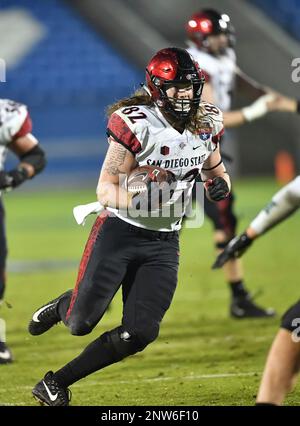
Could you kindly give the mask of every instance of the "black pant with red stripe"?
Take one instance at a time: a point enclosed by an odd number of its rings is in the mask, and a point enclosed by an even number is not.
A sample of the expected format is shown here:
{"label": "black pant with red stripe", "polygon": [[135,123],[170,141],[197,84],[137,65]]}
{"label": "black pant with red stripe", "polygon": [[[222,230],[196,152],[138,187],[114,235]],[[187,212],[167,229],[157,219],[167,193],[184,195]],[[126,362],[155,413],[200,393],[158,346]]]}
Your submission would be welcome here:
{"label": "black pant with red stripe", "polygon": [[233,210],[234,196],[232,192],[230,192],[229,196],[225,199],[217,203],[212,202],[205,197],[204,204],[204,210],[206,215],[210,218],[213,223],[215,230],[221,230],[225,233],[229,240],[235,235],[237,223],[237,219]]}
{"label": "black pant with red stripe", "polygon": [[[234,212],[234,202],[235,198],[233,193],[231,189],[229,196],[225,199],[216,203],[211,201],[205,196],[204,199],[204,213],[212,222],[214,230],[220,230],[224,232],[229,241],[233,237],[235,236],[237,224],[237,218]],[[196,183],[193,188],[192,196],[194,201],[196,200],[196,185],[202,184],[200,180],[196,178]],[[203,204],[201,204],[201,208],[203,208]]]}
{"label": "black pant with red stripe", "polygon": [[89,333],[101,319],[118,289],[122,286],[123,306],[123,315],[121,325],[101,336],[89,345],[81,355],[57,372],[56,377],[62,385],[66,386],[93,372],[144,349],[147,345],[157,338],[161,320],[169,307],[176,287],[179,255],[178,232],[159,232],[141,229],[131,225],[106,212],[97,218],[88,239],[79,269],[77,282],[72,294],[63,298],[59,305],[59,313],[61,318],[74,335],[83,335]]}

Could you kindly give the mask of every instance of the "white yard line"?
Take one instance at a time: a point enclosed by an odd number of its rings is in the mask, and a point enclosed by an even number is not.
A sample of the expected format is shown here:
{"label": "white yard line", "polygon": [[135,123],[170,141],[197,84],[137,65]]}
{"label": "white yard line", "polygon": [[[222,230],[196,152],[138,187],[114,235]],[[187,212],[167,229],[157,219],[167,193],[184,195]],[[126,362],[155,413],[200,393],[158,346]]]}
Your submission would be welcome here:
{"label": "white yard line", "polygon": [[[107,383],[116,384],[124,384],[145,383],[158,382],[169,381],[173,380],[180,381],[199,380],[204,379],[212,379],[242,377],[256,376],[262,374],[257,372],[248,372],[246,373],[230,373],[210,374],[194,375],[178,377],[179,376],[172,376],[149,378],[143,378],[127,380],[119,380],[111,379],[107,378],[102,381],[100,377],[98,381],[94,380],[83,383],[77,383],[71,386],[74,387],[79,387],[83,386],[86,387],[99,385],[107,386]],[[9,391],[31,391],[33,386],[29,386],[10,386],[0,389],[0,393],[5,393]],[[0,401],[0,405],[9,404],[7,403],[1,403]],[[17,403],[12,405],[21,404],[22,406],[22,403]]]}
{"label": "white yard line", "polygon": [[[145,382],[143,383],[155,382],[175,380],[178,381],[182,381],[206,379],[214,379],[223,378],[240,377],[255,376],[261,373],[253,372],[246,373],[229,373],[211,374],[195,375],[179,377],[172,377],[166,376],[151,378],[146,378],[127,380],[121,380],[107,379],[101,382],[101,378],[99,381],[90,381],[84,384],[84,386],[92,386],[102,384],[107,385],[106,381],[111,383],[122,384],[138,383]],[[79,384],[74,384],[74,386],[81,386],[81,384],[77,383]]]}

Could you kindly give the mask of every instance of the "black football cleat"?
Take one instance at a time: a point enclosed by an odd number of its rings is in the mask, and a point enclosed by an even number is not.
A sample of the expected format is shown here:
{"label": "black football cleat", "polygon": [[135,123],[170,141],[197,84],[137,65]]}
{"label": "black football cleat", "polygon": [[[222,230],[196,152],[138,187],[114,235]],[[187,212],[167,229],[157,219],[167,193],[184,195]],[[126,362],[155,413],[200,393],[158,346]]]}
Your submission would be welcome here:
{"label": "black football cleat", "polygon": [[57,298],[51,301],[44,305],[35,312],[28,326],[28,330],[31,335],[40,335],[44,333],[52,327],[61,321],[58,311],[58,305],[61,299],[72,294],[72,290],[69,290]]}
{"label": "black football cleat", "polygon": [[231,317],[240,319],[245,318],[270,318],[275,316],[276,314],[275,310],[271,308],[267,308],[265,309],[256,305],[250,295],[239,297],[233,297],[230,307],[230,313]]}
{"label": "black football cleat", "polygon": [[0,364],[5,364],[12,363],[13,361],[13,357],[11,352],[6,343],[0,341]]}
{"label": "black football cleat", "polygon": [[36,384],[32,391],[34,397],[41,405],[48,406],[68,406],[71,399],[71,391],[67,388],[63,388],[54,380],[52,371],[49,371],[41,381]]}

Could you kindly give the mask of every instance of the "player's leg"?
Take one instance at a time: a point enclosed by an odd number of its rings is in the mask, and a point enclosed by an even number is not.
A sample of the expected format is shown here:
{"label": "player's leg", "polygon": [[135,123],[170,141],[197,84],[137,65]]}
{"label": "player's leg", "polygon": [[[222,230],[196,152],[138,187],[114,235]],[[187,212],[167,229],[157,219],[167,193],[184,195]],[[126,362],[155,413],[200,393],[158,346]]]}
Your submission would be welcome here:
{"label": "player's leg", "polygon": [[[177,257],[178,243],[171,244],[164,240],[164,246],[161,241],[151,241],[148,247],[144,240],[143,251],[139,246],[140,238],[133,233],[127,237],[129,246],[134,247],[140,258],[132,262],[123,281],[125,286],[124,297],[124,312],[122,325],[105,333],[88,345],[81,354],[55,373],[50,372],[35,386],[33,393],[48,405],[59,405],[49,399],[44,388],[46,384],[52,387],[51,395],[58,395],[60,405],[68,405],[67,387],[84,377],[107,366],[117,362],[144,349],[147,345],[157,337],[160,322],[171,301],[176,286],[178,262]],[[144,266],[145,262],[142,254],[146,253],[149,264]]]}
{"label": "player's leg", "polygon": [[[265,309],[255,304],[245,286],[244,279],[244,275],[241,259],[230,259],[223,267],[225,278],[228,283],[231,292],[230,315],[235,318],[258,317],[269,317],[274,315],[274,310],[270,309]],[[205,214],[212,220],[214,227],[214,240],[216,248],[220,253],[229,241],[235,236],[237,224],[237,219],[233,209],[234,205],[234,194],[231,192],[228,198],[217,203],[213,203],[206,199],[204,204]]]}
{"label": "player's leg", "polygon": [[123,317],[121,325],[105,333],[88,345],[82,353],[59,371],[55,373],[56,380],[65,388],[84,377],[107,366],[117,362],[144,349],[149,344],[155,340],[158,335],[160,323],[171,302],[177,284],[178,256],[178,240],[171,243],[167,241],[143,241],[142,250],[139,250],[140,237],[133,235],[131,242],[141,254],[136,260],[130,263],[122,283],[123,295]]}
{"label": "player's leg", "polygon": [[81,335],[88,334],[100,320],[121,283],[122,279],[126,272],[127,264],[127,260],[124,256],[129,254],[124,249],[124,244],[121,239],[124,226],[122,221],[115,217],[109,217],[106,212],[97,218],[87,241],[80,265],[76,284],[73,291],[68,291],[53,301],[51,301],[35,312],[29,326],[29,332],[33,335],[42,334],[59,321],[63,321],[69,328],[71,333],[75,335]]}
{"label": "player's leg", "polygon": [[[0,309],[3,302],[4,295],[6,282],[6,267],[7,251],[7,247],[5,227],[5,214],[4,207],[0,198]],[[11,363],[13,359],[12,354],[6,343],[6,328],[5,321],[0,318],[0,364],[4,364]]]}
{"label": "player's leg", "polygon": [[132,278],[123,283],[123,302],[124,306],[123,310],[122,329],[126,336],[127,341],[136,346],[136,351],[141,351],[158,337],[160,324],[171,303],[177,284],[177,279],[179,256],[179,249],[178,236],[171,239],[158,241],[156,247],[153,245],[145,250],[149,256],[147,260],[137,270]]}
{"label": "player's leg", "polygon": [[[103,214],[96,221],[91,232],[80,267],[77,284],[71,298],[62,300],[56,311],[59,316],[70,328],[73,334],[86,334],[92,329],[102,316],[125,276],[128,265],[136,254],[136,242],[129,230],[129,225],[115,217],[108,217],[103,224]],[[113,363],[118,361],[113,350],[113,341],[118,329],[109,332],[105,333],[93,342],[88,345],[80,355],[54,373],[50,371],[45,376],[33,389],[32,393],[39,401],[46,405],[69,405],[68,386],[89,374]]]}
{"label": "player's leg", "polygon": [[284,315],[282,319],[281,327],[274,340],[268,355],[265,367],[257,398],[257,404],[270,404],[281,405],[287,393],[292,390],[299,373],[300,365],[300,338],[299,334],[300,316],[300,301],[299,301],[289,309]]}

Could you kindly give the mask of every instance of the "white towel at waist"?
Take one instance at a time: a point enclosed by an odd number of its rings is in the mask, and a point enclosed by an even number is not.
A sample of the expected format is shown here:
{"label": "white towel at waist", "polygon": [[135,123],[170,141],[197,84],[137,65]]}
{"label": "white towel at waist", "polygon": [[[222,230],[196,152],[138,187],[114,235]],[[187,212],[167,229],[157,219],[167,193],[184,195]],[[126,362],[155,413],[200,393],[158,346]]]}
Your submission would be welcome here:
{"label": "white towel at waist", "polygon": [[75,206],[73,209],[73,214],[76,221],[78,225],[82,225],[84,226],[87,216],[91,214],[100,214],[104,209],[104,207],[97,201],[98,202],[87,203],[89,204]]}

